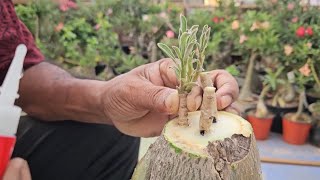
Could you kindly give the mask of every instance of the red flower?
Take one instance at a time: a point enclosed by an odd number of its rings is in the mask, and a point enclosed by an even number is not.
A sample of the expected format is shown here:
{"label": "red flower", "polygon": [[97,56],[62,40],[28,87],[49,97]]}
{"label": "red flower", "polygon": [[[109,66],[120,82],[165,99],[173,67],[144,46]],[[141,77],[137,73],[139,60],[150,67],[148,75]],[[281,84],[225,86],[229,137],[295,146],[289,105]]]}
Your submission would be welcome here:
{"label": "red flower", "polygon": [[220,22],[224,22],[225,20],[226,19],[222,17],[221,19],[220,17]]}
{"label": "red flower", "polygon": [[64,4],[60,4],[59,9],[63,12],[67,12],[65,11],[69,10],[69,6],[68,8],[67,3],[62,3]]}
{"label": "red flower", "polygon": [[215,23],[219,23],[220,22],[220,18],[216,16],[217,17],[212,18],[212,21]]}
{"label": "red flower", "polygon": [[310,36],[314,35],[313,34],[313,30],[312,27],[307,27],[305,31],[306,34]]}
{"label": "red flower", "polygon": [[78,5],[73,1],[68,1],[68,3],[67,3],[69,8],[73,9],[77,9],[78,7]]}
{"label": "red flower", "polygon": [[299,27],[296,31],[296,36],[299,37],[304,37],[305,35],[305,28],[301,26],[302,27]]}
{"label": "red flower", "polygon": [[69,10],[70,9],[77,9],[78,7],[78,5],[74,2],[70,0],[69,1],[61,3],[59,7],[60,10],[64,12]]}

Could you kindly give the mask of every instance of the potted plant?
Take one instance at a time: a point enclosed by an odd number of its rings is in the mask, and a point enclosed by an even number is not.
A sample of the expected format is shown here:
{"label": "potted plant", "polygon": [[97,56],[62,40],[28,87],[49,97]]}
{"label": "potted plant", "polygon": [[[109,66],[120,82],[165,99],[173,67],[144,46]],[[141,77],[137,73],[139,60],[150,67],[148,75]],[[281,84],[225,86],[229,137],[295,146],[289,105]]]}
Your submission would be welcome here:
{"label": "potted plant", "polygon": [[[236,47],[243,55],[243,56],[248,58],[248,65],[246,71],[245,79],[240,92],[239,99],[243,102],[251,102],[255,100],[252,86],[253,80],[257,77],[255,73],[256,65],[258,60],[264,61],[268,59],[272,59],[272,61],[276,61],[276,56],[279,50],[279,38],[278,33],[274,28],[278,23],[275,19],[270,13],[250,10],[243,15],[243,20],[240,24],[241,33],[236,43]],[[256,84],[256,88],[259,83]],[[262,64],[262,62],[259,63]]]}
{"label": "potted plant", "polygon": [[314,122],[310,132],[310,137],[309,139],[311,144],[315,145],[316,146],[320,147],[320,101],[317,101],[317,102],[310,104],[308,108],[312,115]]}
{"label": "potted plant", "polygon": [[282,123],[283,123],[283,139],[287,142],[291,144],[294,144],[299,145],[304,144],[308,137],[311,126],[312,119],[311,118],[308,114],[304,113],[304,103],[306,100],[305,91],[305,87],[303,86],[307,83],[308,79],[301,73],[297,73],[296,71],[296,76],[295,80],[299,87],[298,86],[299,92],[299,104],[298,109],[296,113],[288,113],[284,115]]}
{"label": "potted plant", "polygon": [[268,137],[273,120],[274,116],[274,114],[268,110],[265,104],[265,98],[267,94],[270,90],[275,90],[277,86],[277,80],[278,78],[281,74],[283,70],[283,66],[275,71],[274,73],[271,69],[267,69],[267,74],[265,75],[264,82],[264,87],[261,92],[259,96],[258,102],[256,108],[248,113],[247,117],[253,128],[255,135],[256,139],[260,140],[264,140],[268,138]]}

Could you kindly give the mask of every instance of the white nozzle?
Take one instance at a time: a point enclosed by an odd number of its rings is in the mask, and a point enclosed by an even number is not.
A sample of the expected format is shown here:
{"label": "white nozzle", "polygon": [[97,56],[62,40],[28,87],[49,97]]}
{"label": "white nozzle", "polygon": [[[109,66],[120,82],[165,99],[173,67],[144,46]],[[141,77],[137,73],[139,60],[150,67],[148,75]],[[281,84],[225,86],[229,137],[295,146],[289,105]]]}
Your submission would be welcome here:
{"label": "white nozzle", "polygon": [[8,71],[1,88],[0,89],[0,133],[4,133],[10,135],[15,134],[16,132],[20,116],[21,110],[20,108],[14,105],[15,100],[18,96],[17,91],[18,93],[19,83],[22,73],[24,59],[26,55],[27,51],[27,47],[21,43],[16,49],[15,55],[8,70]]}

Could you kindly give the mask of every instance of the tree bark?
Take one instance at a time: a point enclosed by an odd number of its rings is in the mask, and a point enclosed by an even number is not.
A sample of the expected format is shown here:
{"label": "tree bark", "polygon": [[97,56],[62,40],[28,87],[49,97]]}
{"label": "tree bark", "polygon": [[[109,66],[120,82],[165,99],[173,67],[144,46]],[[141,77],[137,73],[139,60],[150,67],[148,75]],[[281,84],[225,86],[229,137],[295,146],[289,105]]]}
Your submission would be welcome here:
{"label": "tree bark", "polygon": [[245,81],[242,88],[241,89],[239,97],[239,100],[248,101],[251,99],[252,99],[252,93],[253,95],[251,88],[253,72],[254,72],[254,63],[257,56],[257,54],[253,53],[252,52],[250,59],[249,58],[249,63],[248,68],[246,74]]}
{"label": "tree bark", "polygon": [[187,100],[187,96],[188,94],[186,93],[182,93],[184,94],[179,94],[179,103],[180,101],[179,105],[178,120],[178,124],[181,126],[189,126],[188,117]]}
{"label": "tree bark", "polygon": [[[138,164],[133,175],[132,180],[205,180],[262,180],[259,154],[256,145],[255,139],[250,124],[245,120],[238,116],[224,112],[218,112],[218,119],[215,125],[229,129],[224,129],[211,137],[211,135],[199,136],[199,142],[191,133],[195,117],[199,124],[200,113],[194,117],[190,117],[191,121],[190,127],[185,128],[177,126],[175,120],[169,122],[166,126],[162,134],[149,149],[144,157]],[[209,138],[214,138],[210,141],[205,141]],[[229,127],[233,127],[231,131]],[[180,133],[179,127],[182,129]],[[229,126],[231,124],[236,126]],[[224,131],[230,131],[227,133]],[[199,143],[201,141],[204,143]]]}

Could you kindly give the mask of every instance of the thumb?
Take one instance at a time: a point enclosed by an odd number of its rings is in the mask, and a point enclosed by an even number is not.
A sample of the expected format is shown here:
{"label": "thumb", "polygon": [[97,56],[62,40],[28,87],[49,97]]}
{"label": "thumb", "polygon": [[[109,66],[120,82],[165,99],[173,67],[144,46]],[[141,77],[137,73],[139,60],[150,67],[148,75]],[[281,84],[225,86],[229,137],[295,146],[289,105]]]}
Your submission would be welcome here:
{"label": "thumb", "polygon": [[179,102],[178,91],[175,89],[170,88],[161,86],[157,86],[148,84],[148,86],[147,84],[142,92],[141,97],[145,97],[146,98],[141,98],[142,102],[143,103],[141,103],[144,108],[151,109],[158,112],[168,114],[176,114],[178,111],[179,106]]}

